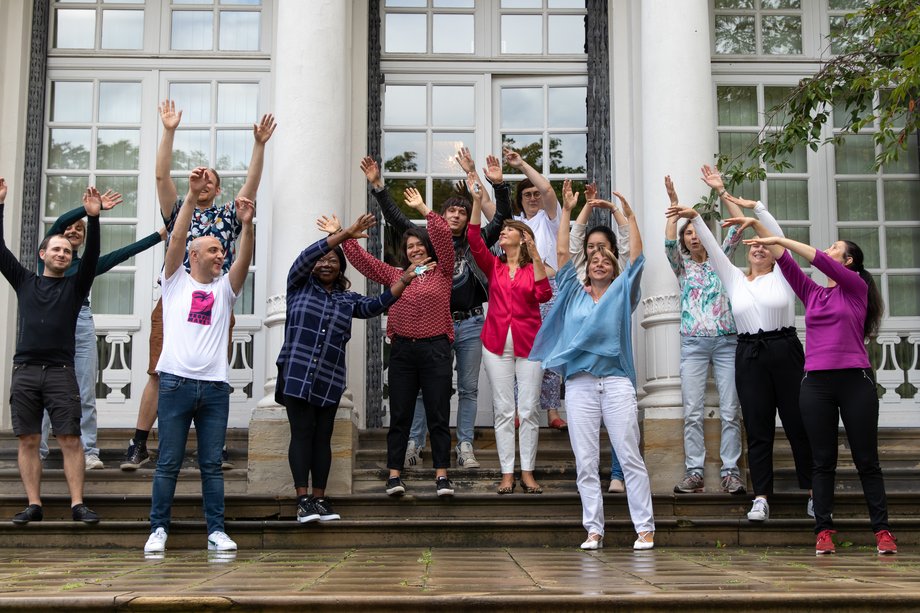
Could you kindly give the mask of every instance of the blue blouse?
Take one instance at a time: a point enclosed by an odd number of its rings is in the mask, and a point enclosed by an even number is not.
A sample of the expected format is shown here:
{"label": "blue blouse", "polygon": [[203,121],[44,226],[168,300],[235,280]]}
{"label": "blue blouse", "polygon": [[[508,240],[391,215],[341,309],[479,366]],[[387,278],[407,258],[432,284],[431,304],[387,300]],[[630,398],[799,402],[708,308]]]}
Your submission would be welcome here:
{"label": "blue blouse", "polygon": [[633,263],[628,263],[625,269],[613,282],[596,304],[579,280],[571,260],[556,275],[558,290],[555,304],[545,319],[536,339],[529,359],[543,362],[543,368],[557,371],[565,380],[580,372],[587,372],[597,377],[616,376],[629,377],[635,388],[636,382],[631,335],[631,315],[640,300],[640,281],[645,259],[641,254]]}

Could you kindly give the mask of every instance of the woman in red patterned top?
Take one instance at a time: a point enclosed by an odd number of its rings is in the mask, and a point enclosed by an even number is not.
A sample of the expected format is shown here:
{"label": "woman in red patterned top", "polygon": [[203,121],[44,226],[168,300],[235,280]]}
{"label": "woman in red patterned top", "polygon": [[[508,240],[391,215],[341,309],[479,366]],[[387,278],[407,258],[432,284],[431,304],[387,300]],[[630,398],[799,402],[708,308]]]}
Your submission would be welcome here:
{"label": "woman in red patterned top", "polygon": [[[403,234],[400,253],[408,263],[416,264],[418,276],[389,311],[386,332],[391,344],[388,378],[391,417],[387,440],[387,464],[389,472],[386,488],[387,495],[400,496],[406,492],[401,476],[416,399],[421,388],[427,417],[438,496],[452,496],[453,490],[447,475],[450,458],[451,437],[448,424],[452,386],[452,346],[454,330],[450,309],[450,301],[454,263],[454,250],[451,231],[444,218],[428,209],[417,189],[407,188],[404,194],[406,203],[426,218],[428,231],[419,227],[410,228]],[[343,244],[345,255],[358,271],[369,279],[386,286],[392,285],[405,269],[385,264],[368,253],[352,238]]]}
{"label": "woman in red patterned top", "polygon": [[543,372],[540,364],[527,360],[541,323],[539,304],[550,300],[552,293],[545,267],[535,244],[533,231],[522,221],[506,220],[497,243],[505,253],[498,258],[489,252],[480,234],[482,188],[472,172],[468,179],[474,202],[468,228],[469,245],[477,264],[489,279],[489,305],[482,333],[483,348],[482,361],[492,387],[495,435],[502,473],[502,478],[497,493],[508,494],[514,491],[515,435],[514,417],[515,411],[514,386],[518,386],[517,407],[520,418],[519,439],[521,458],[521,485],[526,493],[543,493],[533,476],[536,455],[538,435],[537,412],[540,406],[540,391]]}

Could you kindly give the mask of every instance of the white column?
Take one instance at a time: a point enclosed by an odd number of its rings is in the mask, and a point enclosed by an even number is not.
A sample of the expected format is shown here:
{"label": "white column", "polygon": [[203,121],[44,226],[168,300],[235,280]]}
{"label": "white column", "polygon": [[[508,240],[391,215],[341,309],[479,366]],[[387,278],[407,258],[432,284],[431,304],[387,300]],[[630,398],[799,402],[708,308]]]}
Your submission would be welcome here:
{"label": "white column", "polygon": [[692,205],[706,189],[700,178],[699,168],[703,164],[712,162],[716,147],[711,69],[710,16],[707,0],[641,0],[640,55],[642,134],[642,185],[645,198],[645,213],[641,220],[647,261],[643,279],[643,304],[641,324],[645,330],[645,349],[647,381],[642,405],[646,411],[646,417],[682,417],[679,381],[679,331],[680,313],[678,285],[665,257],[663,246],[665,219],[663,212],[668,202],[662,178],[670,173],[683,204]]}

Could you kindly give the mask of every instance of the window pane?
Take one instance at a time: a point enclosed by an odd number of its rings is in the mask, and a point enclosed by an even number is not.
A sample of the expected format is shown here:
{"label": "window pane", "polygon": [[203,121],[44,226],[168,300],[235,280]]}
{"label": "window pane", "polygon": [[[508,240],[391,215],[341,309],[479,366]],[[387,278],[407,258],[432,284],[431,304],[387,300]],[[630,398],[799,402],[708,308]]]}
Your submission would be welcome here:
{"label": "window pane", "polygon": [[541,15],[501,15],[501,54],[541,54],[543,49],[542,42],[543,42],[542,29],[543,19]]}
{"label": "window pane", "polygon": [[98,277],[94,280],[91,296],[91,301],[94,313],[101,314],[123,314],[128,315],[133,313],[134,283],[135,272],[115,272],[111,271]]}
{"label": "window pane", "polygon": [[85,10],[63,9],[56,11],[55,30],[55,41],[54,45],[56,48],[91,49],[95,47],[95,31],[96,11],[91,9]]}
{"label": "window pane", "polygon": [[55,81],[52,86],[51,121],[66,122],[88,122],[92,121],[93,82],[77,82]]}
{"label": "window pane", "polygon": [[384,124],[390,126],[425,126],[427,117],[426,108],[426,89],[425,85],[419,86],[386,85],[384,99]]}
{"label": "window pane", "polygon": [[254,51],[259,50],[260,38],[260,13],[251,11],[246,12],[238,11],[222,11],[220,15],[219,50],[246,51]]}
{"label": "window pane", "polygon": [[762,31],[763,53],[770,55],[793,55],[802,53],[802,23],[800,17],[788,16],[762,16]]}
{"label": "window pane", "polygon": [[753,55],[756,51],[755,20],[752,16],[716,15],[715,20],[715,53],[723,54]]}
{"label": "window pane", "polygon": [[52,129],[50,136],[50,148],[47,167],[51,168],[88,169],[89,165],[91,142],[91,131],[76,129]]}
{"label": "window pane", "polygon": [[586,126],[586,87],[551,87],[548,94],[549,125],[555,128],[578,128]]}
{"label": "window pane", "polygon": [[409,133],[387,132],[384,137],[384,172],[427,172],[426,161],[426,140],[425,133]]}
{"label": "window pane", "polygon": [[809,220],[807,185],[807,180],[786,180],[770,179],[767,184],[767,188],[769,196],[769,210],[777,219],[786,220]]}
{"label": "window pane", "polygon": [[[107,224],[107,223],[102,225],[100,236],[100,254],[106,254],[128,245],[135,241],[136,231],[136,225]],[[127,266],[134,264],[134,258],[133,256],[121,264]]]}
{"label": "window pane", "polygon": [[214,0],[172,0],[172,4],[199,4],[210,5],[214,3]]}
{"label": "window pane", "polygon": [[210,133],[206,130],[180,130],[176,131],[174,142],[172,161],[172,170],[191,170],[199,166],[209,166],[210,152]]}
{"label": "window pane", "polygon": [[184,125],[206,123],[211,123],[211,87],[209,83],[169,83],[170,98],[175,102],[177,111],[182,110],[182,121]]}
{"label": "window pane", "polygon": [[211,50],[213,46],[213,13],[209,11],[172,11],[171,49],[178,50]]}
{"label": "window pane", "polygon": [[261,5],[261,0],[220,0],[220,5],[245,5],[256,6]]}
{"label": "window pane", "polygon": [[434,0],[433,5],[436,8],[474,8],[474,0]]}
{"label": "window pane", "polygon": [[103,49],[143,49],[144,15],[143,11],[135,10],[103,10],[102,15],[102,38],[101,45]]}
{"label": "window pane", "polygon": [[757,111],[757,96],[756,87],[726,86],[718,86],[717,93],[718,125],[723,126],[758,126]]}
{"label": "window pane", "polygon": [[801,8],[801,4],[800,0],[761,0],[761,8],[766,10],[785,9],[797,9]]}
{"label": "window pane", "polygon": [[887,267],[892,268],[920,268],[920,227],[888,227],[886,231],[887,259]]}
{"label": "window pane", "polygon": [[137,188],[138,180],[137,176],[116,176],[96,175],[96,185],[100,192],[104,192],[109,189],[121,194],[123,198],[123,202],[105,216],[109,217],[135,217],[137,214]]}
{"label": "window pane", "polygon": [[920,170],[920,163],[918,163],[918,152],[917,137],[915,133],[907,138],[906,151],[901,151],[898,161],[887,164],[883,167],[883,171],[887,174],[917,174]]}
{"label": "window pane", "polygon": [[873,137],[868,135],[848,135],[842,143],[835,147],[836,174],[875,174],[873,168],[875,157],[875,149]]}
{"label": "window pane", "polygon": [[386,0],[385,6],[390,7],[406,7],[419,8],[427,6],[427,0]]}
{"label": "window pane", "polygon": [[475,125],[475,111],[474,86],[432,86],[432,124],[436,126],[458,126],[471,127]]}
{"label": "window pane", "polygon": [[82,196],[88,185],[88,178],[84,176],[47,176],[47,195],[45,209],[46,215],[55,218],[76,207],[82,205]]}
{"label": "window pane", "polygon": [[780,170],[772,165],[768,165],[768,172],[801,173],[808,173],[807,160],[807,151],[804,145],[798,145],[792,153],[780,158],[779,162],[788,162],[791,167]]}
{"label": "window pane", "polygon": [[891,316],[915,316],[920,315],[920,287],[916,275],[888,275],[888,308]]}
{"label": "window pane", "polygon": [[920,219],[920,181],[887,181],[883,182],[884,192],[885,218],[888,221],[912,221]]}
{"label": "window pane", "polygon": [[[407,187],[413,187],[424,193],[426,188],[424,179],[387,179],[386,184],[387,188],[391,196],[405,215],[411,219],[423,219],[416,210],[405,204],[404,191]],[[394,249],[391,254],[389,262],[395,263],[399,259]],[[396,244],[398,245],[400,237],[396,236]],[[426,204],[428,201],[426,194]]]}
{"label": "window pane", "polygon": [[782,105],[793,90],[791,87],[764,87],[764,100],[765,118],[764,122],[776,127],[780,127],[784,125],[788,122],[788,115],[785,108],[783,109],[770,119],[771,111],[775,107]]}
{"label": "window pane", "polygon": [[425,53],[427,48],[427,16],[423,14],[387,14],[385,21],[385,53]]}
{"label": "window pane", "polygon": [[[786,237],[805,244],[810,244],[810,231],[808,227],[796,226],[787,227],[783,224],[782,228]],[[793,254],[793,257],[800,266],[804,268],[810,267],[810,263],[800,256]],[[804,315],[804,307],[800,300],[796,300],[796,315],[800,316]]]}
{"label": "window pane", "polygon": [[433,53],[447,53],[470,54],[475,53],[474,34],[474,15],[434,14],[433,19]]}
{"label": "window pane", "polygon": [[[538,134],[503,134],[502,139],[503,145],[511,148],[518,152],[525,161],[539,171],[542,172],[543,164],[543,148],[542,135]],[[503,161],[503,172],[506,174],[518,174],[518,170],[511,168],[508,164]]]}
{"label": "window pane", "polygon": [[586,134],[557,134],[550,136],[550,172],[556,174],[584,174],[586,170]]}
{"label": "window pane", "polygon": [[549,15],[548,20],[548,51],[552,54],[585,54],[585,17],[581,15]]}
{"label": "window pane", "polygon": [[99,111],[99,122],[104,123],[138,123],[141,119],[141,95],[142,91],[140,83],[101,82],[99,86],[100,90]]}
{"label": "window pane", "polygon": [[719,134],[719,153],[726,155],[731,159],[743,154],[750,147],[757,137],[756,133],[741,132],[737,133],[728,133],[724,132]]}
{"label": "window pane", "polygon": [[877,187],[875,181],[837,181],[837,218],[841,221],[869,221],[878,219],[877,200]]}
{"label": "window pane", "polygon": [[[217,196],[217,201],[222,202],[226,202],[236,197],[245,182],[246,176],[227,176],[221,173],[221,183],[220,187],[221,193]],[[187,178],[186,181],[186,191],[179,190],[180,195],[187,192]],[[256,216],[259,216],[257,211]]]}
{"label": "window pane", "polygon": [[828,0],[828,8],[832,10],[857,10],[865,7],[867,3],[866,0]]}
{"label": "window pane", "polygon": [[241,293],[234,306],[234,314],[250,314],[254,313],[254,272],[249,272],[244,283]]}
{"label": "window pane", "polygon": [[560,8],[585,9],[585,0],[548,0],[548,7],[552,9],[553,8]]}
{"label": "window pane", "polygon": [[216,160],[215,167],[218,171],[229,170],[247,170],[252,142],[251,132],[247,130],[218,130],[216,141]]}
{"label": "window pane", "polygon": [[457,179],[434,179],[432,182],[432,193],[430,197],[429,206],[440,213],[442,204],[449,198],[459,196],[467,199],[465,183]]}
{"label": "window pane", "polygon": [[[146,0],[102,0],[104,4],[107,3],[130,4],[144,4]],[[66,1],[72,1],[68,0]]]}
{"label": "window pane", "polygon": [[[432,164],[431,173],[451,173],[463,176],[463,172],[455,158],[459,148],[463,146],[472,147],[475,140],[475,135],[471,133],[433,133],[432,138]],[[476,156],[471,147],[471,155]]]}
{"label": "window pane", "polygon": [[502,88],[501,93],[501,128],[505,129],[528,128],[542,128],[544,124],[543,92],[542,88]]}
{"label": "window pane", "polygon": [[97,154],[96,167],[101,169],[130,170],[137,169],[139,164],[139,154],[140,134],[139,130],[97,130]]}
{"label": "window pane", "polygon": [[754,7],[753,0],[715,0],[715,9],[753,9]]}
{"label": "window pane", "polygon": [[838,229],[838,236],[840,240],[849,240],[859,245],[864,254],[864,266],[867,268],[880,268],[879,232],[877,228],[856,228],[844,227]]}
{"label": "window pane", "polygon": [[233,123],[239,123],[250,124],[258,121],[258,99],[259,89],[257,84],[243,83],[219,83],[218,87],[217,104],[217,121],[222,124]]}
{"label": "window pane", "polygon": [[520,8],[541,8],[541,0],[501,0],[501,8],[511,9]]}

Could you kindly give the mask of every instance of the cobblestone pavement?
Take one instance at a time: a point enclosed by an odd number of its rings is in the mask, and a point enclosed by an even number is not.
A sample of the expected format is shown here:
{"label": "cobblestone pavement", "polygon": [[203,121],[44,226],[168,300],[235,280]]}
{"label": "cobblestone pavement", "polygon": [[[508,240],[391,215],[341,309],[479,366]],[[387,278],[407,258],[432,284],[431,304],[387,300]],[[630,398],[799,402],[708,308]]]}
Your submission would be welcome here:
{"label": "cobblestone pavement", "polygon": [[611,548],[585,553],[576,548],[389,548],[253,551],[222,555],[201,550],[170,550],[157,557],[130,550],[0,549],[0,608],[55,609],[81,607],[89,609],[116,608],[121,610],[280,609],[311,603],[314,608],[395,609],[425,604],[432,608],[474,607],[569,610],[608,607],[615,602],[633,610],[669,609],[679,602],[682,610],[736,609],[740,600],[746,610],[787,610],[829,608],[844,610],[920,610],[920,553],[908,552],[880,558],[871,547],[839,547],[836,555],[817,558],[811,548],[662,548],[644,553]]}

